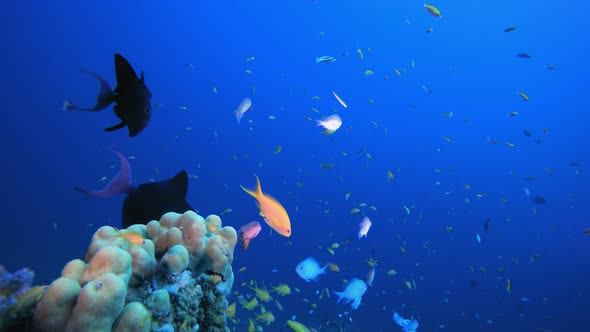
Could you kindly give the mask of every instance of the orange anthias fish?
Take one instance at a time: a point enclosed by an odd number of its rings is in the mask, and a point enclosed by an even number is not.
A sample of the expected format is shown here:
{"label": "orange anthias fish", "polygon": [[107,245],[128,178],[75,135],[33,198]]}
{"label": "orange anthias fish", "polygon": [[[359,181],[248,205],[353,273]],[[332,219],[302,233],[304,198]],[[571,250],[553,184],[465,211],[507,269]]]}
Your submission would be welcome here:
{"label": "orange anthias fish", "polygon": [[138,233],[134,231],[125,229],[120,230],[116,228],[114,229],[119,233],[115,236],[117,237],[121,237],[125,239],[125,240],[133,245],[140,245],[144,244],[145,241],[143,237]]}
{"label": "orange anthias fish", "polygon": [[263,193],[261,189],[259,178],[256,175],[257,185],[256,191],[251,191],[241,186],[244,191],[252,196],[257,200],[257,204],[260,210],[260,214],[268,225],[280,234],[286,237],[291,237],[291,226],[289,217],[287,212],[281,204],[273,198]]}
{"label": "orange anthias fish", "polygon": [[242,243],[242,247],[244,251],[248,248],[250,241],[257,236],[261,229],[261,227],[260,223],[256,221],[253,221],[240,227],[239,232],[239,239]]}

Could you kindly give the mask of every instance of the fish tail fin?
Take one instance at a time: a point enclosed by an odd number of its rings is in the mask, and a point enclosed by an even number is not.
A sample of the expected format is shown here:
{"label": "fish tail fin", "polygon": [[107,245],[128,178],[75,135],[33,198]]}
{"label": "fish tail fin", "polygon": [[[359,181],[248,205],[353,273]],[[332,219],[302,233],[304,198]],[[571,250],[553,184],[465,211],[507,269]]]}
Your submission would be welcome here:
{"label": "fish tail fin", "polygon": [[91,76],[95,78],[99,81],[100,87],[95,106],[91,108],[81,108],[75,105],[68,101],[63,106],[69,110],[73,110],[94,111],[100,111],[104,109],[114,102],[116,97],[107,81],[96,73],[90,71],[84,70],[80,71]]}
{"label": "fish tail fin", "polygon": [[239,126],[240,122],[240,121],[243,115],[242,113],[238,111],[234,111],[234,114],[236,115],[236,119]]}
{"label": "fish tail fin", "polygon": [[243,239],[242,243],[242,247],[243,251],[246,251],[248,249],[250,242],[251,239],[247,238]]}
{"label": "fish tail fin", "polygon": [[131,189],[131,169],[128,160],[120,153],[114,150],[112,150],[119,158],[121,163],[121,167],[119,171],[116,175],[103,189],[96,191],[89,191],[78,187],[73,188],[93,197],[100,198],[111,197],[119,194],[128,193]]}
{"label": "fish tail fin", "polygon": [[251,190],[247,189],[241,185],[239,186],[247,193],[255,198],[257,197],[257,196],[256,192],[255,192]]}
{"label": "fish tail fin", "polygon": [[319,57],[315,57],[315,62],[317,63],[321,62],[321,59]]}

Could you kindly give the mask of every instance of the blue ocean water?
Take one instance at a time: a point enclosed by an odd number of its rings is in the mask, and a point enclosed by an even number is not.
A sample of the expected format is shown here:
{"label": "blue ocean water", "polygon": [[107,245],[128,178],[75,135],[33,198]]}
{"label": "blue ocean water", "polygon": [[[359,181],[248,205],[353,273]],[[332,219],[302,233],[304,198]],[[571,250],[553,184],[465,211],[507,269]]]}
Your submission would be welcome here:
{"label": "blue ocean water", "polygon": [[[293,235],[289,239],[270,233],[267,224],[245,253],[237,246],[234,264],[236,275],[234,290],[245,295],[251,291],[240,284],[254,280],[265,287],[286,283],[301,290],[279,300],[285,311],[267,305],[277,318],[266,330],[287,330],[283,324],[294,315],[308,327],[342,326],[349,331],[399,331],[391,319],[393,311],[420,321],[420,331],[588,331],[582,320],[589,307],[590,238],[582,233],[590,226],[587,169],[589,159],[588,126],[588,25],[582,2],[520,1],[436,1],[443,15],[439,19],[429,14],[420,1],[283,1],[74,2],[3,2],[2,103],[4,117],[0,123],[4,160],[0,166],[3,220],[0,263],[10,270],[32,267],[38,284],[50,283],[69,259],[84,257],[91,235],[102,225],[119,226],[122,196],[98,201],[73,190],[73,186],[99,188],[98,178],[114,176],[118,162],[111,149],[132,157],[134,184],[167,179],[183,168],[191,175],[187,200],[204,216],[233,209],[222,217],[224,224],[237,227],[260,218],[253,200],[239,186],[253,187],[258,174],[264,191],[278,199],[290,213]],[[136,138],[129,138],[125,130],[105,134],[102,129],[118,122],[111,109],[96,113],[62,111],[65,98],[90,107],[94,101],[98,83],[78,70],[94,70],[114,85],[113,53],[122,53],[138,71],[143,70],[155,104],[150,125]],[[378,260],[375,280],[356,311],[319,292],[344,289],[342,280],[365,279],[370,258]],[[319,282],[307,283],[293,272],[298,262],[310,256],[339,265],[340,271],[322,276]],[[314,120],[337,112],[344,125],[332,135],[323,135]],[[250,97],[254,104],[238,126],[232,112],[244,97]],[[237,305],[238,331],[246,330],[248,320],[257,316]],[[366,214],[373,222],[367,238],[357,240],[358,224]],[[314,63],[315,56],[335,56],[334,63]],[[334,90],[349,106],[345,110],[332,95]],[[535,196],[545,197],[546,204],[532,203]],[[325,249],[339,242],[333,256]],[[515,24],[519,29],[507,33],[502,30]],[[530,53],[530,59],[516,57],[517,53]],[[518,94],[519,90],[530,96],[526,102]],[[489,217],[489,231],[482,226]]]}

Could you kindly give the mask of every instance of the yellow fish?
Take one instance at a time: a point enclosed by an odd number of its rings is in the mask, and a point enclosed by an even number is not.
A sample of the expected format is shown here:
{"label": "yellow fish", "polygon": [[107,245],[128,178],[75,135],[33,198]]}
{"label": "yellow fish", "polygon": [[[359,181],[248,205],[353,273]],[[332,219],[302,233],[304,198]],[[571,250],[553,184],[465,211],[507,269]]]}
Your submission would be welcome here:
{"label": "yellow fish", "polygon": [[287,237],[291,237],[291,226],[290,219],[286,210],[279,202],[270,196],[265,195],[262,191],[259,179],[256,175],[257,186],[255,191],[251,191],[241,186],[242,189],[256,199],[260,214],[264,219],[267,224],[281,235]]}
{"label": "yellow fish", "polygon": [[392,171],[388,171],[386,175],[387,175],[387,182],[389,182],[394,179],[394,175]]}
{"label": "yellow fish", "polygon": [[424,6],[427,10],[429,12],[434,16],[437,17],[441,17],[442,15],[439,9],[432,5],[428,4],[424,4]]}
{"label": "yellow fish", "polygon": [[529,100],[529,96],[525,93],[521,91],[518,92],[519,95],[523,100],[528,102]]}
{"label": "yellow fish", "polygon": [[337,264],[331,263],[330,265],[329,263],[328,269],[333,272],[339,272],[340,270],[339,266]]}
{"label": "yellow fish", "polygon": [[230,318],[234,318],[235,315],[236,303],[234,302],[226,308],[226,315]]}
{"label": "yellow fish", "polygon": [[296,321],[290,320],[289,321],[288,319],[287,324],[293,331],[298,332],[310,332],[311,330],[302,324]]}

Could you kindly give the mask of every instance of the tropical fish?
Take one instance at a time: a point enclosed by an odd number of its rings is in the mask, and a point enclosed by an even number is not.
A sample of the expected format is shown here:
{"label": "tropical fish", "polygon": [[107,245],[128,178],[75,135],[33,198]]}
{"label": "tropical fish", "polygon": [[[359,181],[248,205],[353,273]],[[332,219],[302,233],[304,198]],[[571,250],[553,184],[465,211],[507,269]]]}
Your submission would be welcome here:
{"label": "tropical fish", "polygon": [[393,320],[396,324],[402,328],[402,331],[411,332],[416,332],[419,326],[419,322],[416,320],[405,319],[396,312],[394,312],[393,319]]}
{"label": "tropical fish", "polygon": [[339,297],[336,303],[340,303],[340,300],[344,299],[346,303],[351,303],[351,307],[356,310],[360,304],[362,299],[362,295],[366,292],[367,288],[367,284],[363,281],[357,278],[352,278],[346,287],[343,292],[333,292]]}
{"label": "tropical fish", "polygon": [[315,126],[322,126],[327,131],[324,133],[330,134],[334,133],[336,131],[340,128],[342,124],[342,120],[341,119],[337,114],[333,114],[320,120],[316,120],[317,125]]}
{"label": "tropical fish", "polygon": [[256,191],[252,191],[240,186],[245,192],[249,194],[257,200],[257,204],[260,210],[260,214],[264,219],[267,224],[281,235],[287,237],[291,237],[291,225],[289,216],[283,206],[276,200],[270,196],[264,194],[262,191],[259,179],[256,175],[257,186]]}
{"label": "tropical fish", "polygon": [[484,231],[487,232],[489,228],[489,222],[492,220],[489,218],[487,218],[484,223]]}
{"label": "tropical fish", "polygon": [[244,251],[248,248],[250,241],[257,236],[261,229],[261,224],[257,221],[252,221],[240,227],[238,232],[239,240],[242,244],[242,247]]}
{"label": "tropical fish", "polygon": [[528,102],[529,100],[529,96],[525,93],[521,91],[518,92],[518,93],[521,98],[522,100],[523,98],[523,100]]}
{"label": "tropical fish", "polygon": [[439,9],[436,7],[432,5],[428,4],[424,4],[424,6],[428,12],[430,12],[433,16],[437,17],[441,17],[442,15]]}
{"label": "tropical fish", "polygon": [[310,332],[311,330],[302,324],[296,321],[292,320],[288,320],[287,323],[288,326],[295,332]]}
{"label": "tropical fish", "polygon": [[276,292],[281,296],[285,296],[291,294],[291,290],[289,286],[286,284],[280,284],[279,286],[273,287],[272,291]]}
{"label": "tropical fish", "polygon": [[133,245],[139,245],[144,244],[145,241],[141,234],[138,233],[134,231],[125,229],[120,230],[116,228],[115,229],[118,233],[116,237],[119,237],[125,239],[125,240]]}
{"label": "tropical fish", "polygon": [[296,267],[296,273],[303,279],[308,282],[311,280],[318,281],[319,275],[326,273],[326,270],[329,265],[327,263],[324,267],[320,268],[318,263],[313,257],[309,257],[299,263]]}
{"label": "tropical fish", "polygon": [[234,113],[236,117],[238,125],[239,124],[241,119],[246,112],[251,108],[252,103],[251,99],[246,97],[242,101],[234,112]]}
{"label": "tropical fish", "polygon": [[186,201],[186,196],[188,189],[188,174],[184,169],[172,178],[164,181],[140,184],[137,188],[132,186],[132,180],[131,169],[128,161],[121,153],[112,150],[119,158],[121,162],[121,168],[114,178],[102,189],[97,191],[91,191],[77,187],[73,188],[92,197],[101,198],[110,197],[121,194],[127,194],[127,198],[124,201],[122,211],[122,227],[126,228],[131,225],[136,224],[146,224],[152,220],[159,220],[161,216],[168,212],[172,212],[183,213],[190,210],[194,210]]}
{"label": "tropical fish", "polygon": [[340,98],[336,92],[332,91],[332,92],[334,96],[341,105],[342,107],[347,108],[347,104]]}
{"label": "tropical fish", "polygon": [[367,275],[366,284],[369,286],[373,286],[372,283],[374,279],[375,275],[375,264],[369,271]]}
{"label": "tropical fish", "polygon": [[546,199],[544,197],[540,196],[536,195],[538,196],[536,196],[531,200],[536,204],[546,204]]}
{"label": "tropical fish", "polygon": [[68,110],[99,111],[103,110],[111,104],[115,103],[113,109],[115,114],[121,121],[120,123],[104,129],[104,131],[109,132],[117,130],[127,126],[130,137],[134,137],[147,127],[152,114],[151,99],[152,95],[145,84],[143,70],[139,79],[134,70],[126,59],[119,54],[114,54],[115,60],[115,69],[117,81],[117,86],[113,91],[106,80],[96,73],[84,70],[82,72],[96,78],[100,84],[100,88],[95,107],[89,108],[82,108],[68,101],[64,102],[64,107]]}
{"label": "tropical fish", "polygon": [[256,284],[255,283],[255,287],[248,287],[251,289],[255,291],[255,296],[259,299],[264,302],[268,302],[272,299],[268,291],[268,290],[262,288],[258,288]]}
{"label": "tropical fish", "polygon": [[362,221],[360,222],[359,226],[358,239],[360,239],[364,237],[366,238],[367,236],[367,234],[370,229],[372,224],[369,218],[368,217],[364,217]]}
{"label": "tropical fish", "polygon": [[336,58],[335,58],[331,56],[319,56],[321,57],[316,57],[315,60],[316,63],[331,63],[336,61]]}
{"label": "tropical fish", "polygon": [[274,322],[275,318],[271,311],[267,311],[262,313],[256,317],[256,321],[260,321],[267,324],[268,325],[270,325],[271,322]]}
{"label": "tropical fish", "polygon": [[235,314],[236,307],[236,303],[235,302],[233,303],[227,307],[225,312],[228,317],[230,318],[234,318]]}
{"label": "tropical fish", "polygon": [[511,32],[516,30],[519,28],[516,26],[510,26],[506,28],[502,31],[507,32]]}

